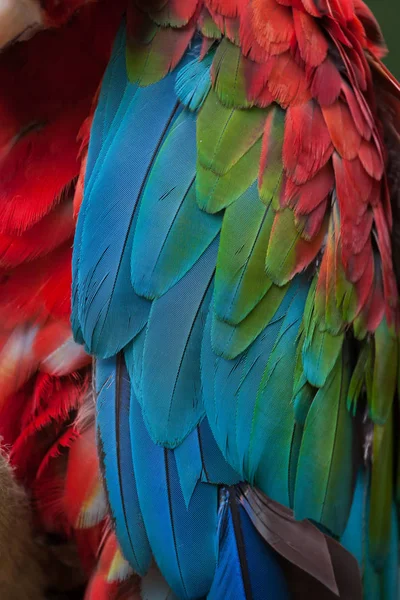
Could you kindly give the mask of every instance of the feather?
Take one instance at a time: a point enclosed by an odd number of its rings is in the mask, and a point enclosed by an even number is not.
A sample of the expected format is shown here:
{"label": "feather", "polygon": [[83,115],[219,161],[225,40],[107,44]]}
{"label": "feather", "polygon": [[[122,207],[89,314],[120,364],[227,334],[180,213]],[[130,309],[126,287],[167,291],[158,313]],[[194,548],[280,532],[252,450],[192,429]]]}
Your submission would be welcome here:
{"label": "feather", "polygon": [[132,393],[130,416],[131,435],[134,467],[137,478],[139,500],[148,537],[155,560],[168,583],[179,598],[201,598],[207,593],[212,581],[216,564],[215,536],[217,525],[217,487],[198,482],[187,510],[179,481],[174,451],[158,446],[152,442],[144,424],[140,406]]}
{"label": "feather", "polygon": [[211,345],[212,313],[209,314],[204,333],[202,352],[202,375],[204,403],[211,429],[226,459],[244,479],[259,487],[282,503],[289,505],[293,476],[292,463],[296,455],[295,448],[299,441],[290,401],[292,396],[293,380],[288,374],[292,373],[295,360],[295,342],[308,287],[296,281],[289,289],[275,314],[269,322],[265,320],[264,330],[246,352],[230,360],[216,356]]}
{"label": "feather", "polygon": [[277,600],[286,600],[289,596],[285,578],[274,552],[264,541],[252,524],[244,509],[238,504],[235,491],[231,488],[221,510],[219,529],[219,551],[218,562],[214,580],[208,595],[208,600],[218,600],[222,598],[236,598],[240,600],[261,600],[269,596]]}
{"label": "feather", "polygon": [[[250,186],[257,176],[257,171],[248,173],[242,167],[242,163],[249,152],[261,138],[265,119],[265,111],[255,107],[245,111],[234,108],[226,108],[220,102],[215,92],[211,90],[199,114],[197,124],[198,172],[196,182],[197,199],[200,207],[209,212],[216,212],[230,203],[238,197]],[[222,204],[217,203],[213,192],[216,176],[225,177],[231,171],[230,182],[231,192],[227,198],[221,197]],[[208,172],[210,170],[213,177],[211,186],[207,184]],[[237,186],[232,185],[237,181]]]}
{"label": "feather", "polygon": [[[343,562],[350,565],[356,580],[357,563],[352,556],[322,532],[308,520],[297,521],[290,509],[286,508],[263,495],[260,491],[240,485],[240,501],[256,529],[266,542],[279,554],[321,583],[334,594],[338,595],[340,591],[337,579],[337,575],[340,571]],[[340,547],[342,557],[338,552],[331,552],[332,544],[336,551]],[[334,561],[339,556],[341,560]]]}
{"label": "feather", "polygon": [[196,112],[201,108],[211,88],[211,76],[210,72],[214,54],[212,50],[206,54],[203,60],[199,60],[197,57],[179,70],[177,74],[175,88],[177,96],[181,103],[191,111]]}
{"label": "feather", "polygon": [[127,68],[129,80],[137,83],[141,86],[149,86],[158,82],[176,67],[179,63],[195,33],[195,23],[191,20],[184,27],[161,27],[148,16],[137,9],[133,4],[128,5],[127,20]]}
{"label": "feather", "polygon": [[337,535],[342,534],[346,524],[351,505],[353,469],[352,460],[353,437],[352,420],[346,408],[346,401],[349,381],[348,368],[343,354],[337,362],[323,387],[319,389],[312,403],[306,419],[298,462],[295,489],[295,516],[299,519],[308,518],[320,523]]}
{"label": "feather", "polygon": [[145,574],[150,565],[151,559],[151,553],[144,527],[137,494],[135,473],[132,462],[131,453],[131,442],[129,422],[130,386],[122,355],[118,357],[97,362],[96,369],[97,415],[97,426],[99,434],[99,444],[100,454],[103,465],[108,496],[119,542],[126,558],[138,574]]}
{"label": "feather", "polygon": [[371,417],[375,423],[382,425],[385,423],[390,413],[396,388],[398,368],[398,341],[394,332],[389,329],[386,319],[384,318],[376,330],[374,338],[374,365],[372,391],[372,395],[370,409]]}
{"label": "feather", "polygon": [[150,434],[154,442],[170,448],[177,446],[194,428],[205,414],[201,399],[200,362],[200,352],[204,323],[212,293],[212,283],[215,267],[217,243],[214,242],[185,277],[165,294],[153,302],[146,333],[143,361],[142,390],[143,415]]}
{"label": "feather", "polygon": [[277,211],[280,207],[280,197],[284,183],[284,172],[282,156],[285,114],[280,108],[274,105],[268,112],[265,123],[259,171],[259,191],[261,200],[268,206],[272,201],[272,206]]}
{"label": "feather", "polygon": [[215,284],[214,309],[218,318],[236,326],[249,314],[268,291],[272,284],[271,280],[265,275],[265,249],[267,248],[273,219],[273,211],[267,209],[259,202],[257,185],[255,181],[252,186],[232,205],[227,208],[224,216],[219,248]]}
{"label": "feather", "polygon": [[384,426],[375,424],[373,438],[373,458],[371,480],[369,524],[369,556],[376,569],[381,570],[385,563],[390,549],[391,539],[392,515],[391,507],[393,494],[393,412],[391,411]]}
{"label": "feather", "polygon": [[184,110],[175,122],[160,149],[144,189],[136,227],[132,250],[132,280],[135,291],[142,296],[153,299],[163,294],[186,274],[218,234],[220,227],[220,216],[206,215],[196,205],[194,180],[196,171],[196,124],[194,115]]}
{"label": "feather", "polygon": [[[134,337],[141,329],[147,318],[149,307],[145,300],[136,296],[130,282],[130,264],[136,206],[148,173],[153,164],[158,150],[171,124],[176,117],[177,107],[174,92],[174,79],[171,75],[158,84],[158,94],[154,88],[132,92],[133,98],[118,130],[110,143],[109,150],[101,166],[101,174],[85,194],[83,208],[83,227],[78,276],[80,283],[80,293],[78,299],[79,318],[86,344],[90,351],[104,357],[112,356]],[[107,203],[110,197],[116,198],[115,205],[111,211]],[[93,246],[97,248],[98,256],[94,261],[90,250]],[[137,152],[136,147],[151,148],[151,152]],[[127,152],[122,156],[120,149],[122,144]],[[90,210],[95,201],[96,209]],[[114,177],[108,177],[112,170]],[[132,161],[136,164],[133,170]]]}
{"label": "feather", "polygon": [[271,320],[279,307],[287,291],[287,286],[281,288],[273,284],[267,291],[263,298],[247,316],[237,325],[232,325],[215,317],[213,320],[212,333],[212,341],[214,352],[228,359],[233,359],[246,350],[262,331]]}
{"label": "feather", "polygon": [[206,483],[230,485],[234,485],[240,481],[240,477],[225,460],[217,444],[205,417],[199,426],[186,437],[186,439],[180,445],[175,448],[174,453],[180,483],[185,503],[187,509],[198,481],[202,481]]}

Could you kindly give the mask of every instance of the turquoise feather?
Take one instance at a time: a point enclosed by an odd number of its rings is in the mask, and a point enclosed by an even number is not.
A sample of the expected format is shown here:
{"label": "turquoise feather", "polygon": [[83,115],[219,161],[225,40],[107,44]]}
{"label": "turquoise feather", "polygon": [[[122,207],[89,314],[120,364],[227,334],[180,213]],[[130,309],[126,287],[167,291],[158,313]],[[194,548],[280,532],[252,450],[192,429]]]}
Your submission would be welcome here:
{"label": "turquoise feather", "polygon": [[301,280],[293,283],[274,317],[257,339],[244,354],[231,361],[215,356],[211,345],[212,317],[210,312],[205,328],[202,351],[202,376],[205,408],[212,431],[226,459],[245,480],[260,487],[266,493],[289,506],[290,501],[292,483],[288,474],[293,454],[292,441],[299,442],[291,404],[295,355],[295,343],[303,312],[308,286]]}
{"label": "turquoise feather", "polygon": [[211,78],[210,71],[215,52],[211,50],[207,54],[202,61],[197,57],[179,70],[177,74],[175,88],[176,94],[181,103],[191,111],[197,112],[202,106],[211,88]]}
{"label": "turquoise feather", "polygon": [[145,575],[150,565],[152,556],[149,544],[143,524],[142,514],[139,505],[136,484],[136,479],[131,456],[131,444],[129,422],[130,384],[122,356],[118,355],[114,358],[97,362],[96,369],[97,415],[97,423],[100,453],[105,472],[108,498],[119,542],[124,555],[138,574]]}
{"label": "turquoise feather", "polygon": [[[155,157],[158,148],[178,110],[173,92],[173,77],[164,79],[159,85],[158,94],[152,89],[141,90],[134,94],[121,126],[110,144],[109,151],[103,163],[100,176],[86,194],[83,203],[84,219],[79,270],[80,292],[78,300],[78,312],[80,323],[87,347],[92,352],[103,357],[111,356],[124,347],[142,328],[147,318],[149,309],[148,302],[134,294],[130,281],[130,264],[134,229],[133,224],[136,207],[144,181]],[[151,147],[152,152],[137,152],[136,147]],[[151,127],[146,122],[146,112],[149,119],[155,110],[157,117],[151,120]],[[93,260],[91,250],[95,246],[98,250],[98,258]],[[112,211],[109,206],[109,198],[116,198]],[[122,158],[121,147],[126,147],[126,152]]]}
{"label": "turquoise feather", "polygon": [[204,324],[212,294],[212,283],[214,274],[217,248],[217,240],[206,251],[196,264],[183,279],[160,298],[153,302],[146,333],[143,361],[142,402],[145,421],[153,441],[166,447],[173,448],[180,444],[199,422],[204,415],[204,409],[201,396],[200,351]]}
{"label": "turquoise feather", "polygon": [[166,580],[178,597],[184,600],[200,598],[206,595],[212,583],[217,559],[215,539],[217,528],[218,487],[199,482],[194,490],[188,509],[186,507],[177,469],[174,452],[153,443],[144,424],[140,405],[132,393],[130,412],[130,420],[133,460],[134,469],[137,474],[137,488],[140,505],[147,534],[154,557]]}

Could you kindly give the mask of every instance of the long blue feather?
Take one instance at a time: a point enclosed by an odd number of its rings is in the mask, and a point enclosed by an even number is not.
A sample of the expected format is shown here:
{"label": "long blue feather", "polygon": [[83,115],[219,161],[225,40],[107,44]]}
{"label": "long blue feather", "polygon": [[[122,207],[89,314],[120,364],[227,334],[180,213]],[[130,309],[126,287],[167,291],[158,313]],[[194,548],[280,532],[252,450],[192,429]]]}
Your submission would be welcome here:
{"label": "long blue feather", "polygon": [[115,525],[118,539],[125,557],[137,573],[144,575],[151,564],[151,551],[144,527],[136,487],[136,483],[131,454],[131,445],[129,421],[130,389],[130,384],[122,356],[118,354],[115,358],[98,361],[96,367],[97,411],[97,422],[99,441],[99,449],[104,469],[106,485],[111,512]]}
{"label": "long blue feather", "polygon": [[227,599],[244,600],[289,600],[289,595],[284,575],[274,552],[264,541],[255,529],[244,509],[238,505],[233,491],[226,501],[222,510],[219,535],[219,552],[218,563],[213,584],[208,596],[208,600],[223,600]]}
{"label": "long blue feather", "polygon": [[142,328],[148,316],[149,306],[146,300],[136,295],[130,281],[130,267],[136,207],[146,179],[156,157],[158,149],[178,113],[174,87],[174,77],[170,75],[156,85],[145,89],[133,90],[131,101],[118,130],[111,140],[100,171],[93,184],[89,182],[83,203],[84,219],[78,271],[79,292],[78,299],[78,315],[86,345],[90,352],[103,357],[112,356],[125,346]]}
{"label": "long blue feather", "polygon": [[200,598],[207,594],[213,579],[216,563],[216,544],[218,492],[217,486],[202,483],[198,483],[187,509],[181,488],[174,455],[174,451],[163,448],[153,443],[144,424],[141,408],[134,394],[132,392],[130,414],[131,436],[134,468],[137,475],[137,487],[139,500],[147,533],[156,562],[167,581],[179,598],[186,599]]}
{"label": "long blue feather", "polygon": [[165,294],[153,302],[146,333],[143,361],[142,390],[142,402],[144,418],[153,441],[170,448],[178,445],[196,426],[204,414],[201,392],[200,353],[204,324],[212,292],[212,280],[215,268],[218,241],[214,241],[186,276]]}
{"label": "long blue feather", "polygon": [[[112,135],[117,131],[125,110],[125,105],[131,99],[133,91],[137,88],[128,84],[126,72],[125,47],[126,43],[125,23],[123,22],[114,44],[112,55],[104,76],[101,91],[92,126],[85,177],[85,196],[87,193],[93,171],[99,158],[99,164],[104,160],[104,156],[109,146],[104,143],[108,135]],[[72,306],[71,321],[75,339],[80,343],[85,343],[78,317],[78,271],[81,249],[83,228],[87,206],[84,202],[80,212],[75,233],[72,266],[73,277],[72,292]],[[99,169],[95,172],[98,176]]]}

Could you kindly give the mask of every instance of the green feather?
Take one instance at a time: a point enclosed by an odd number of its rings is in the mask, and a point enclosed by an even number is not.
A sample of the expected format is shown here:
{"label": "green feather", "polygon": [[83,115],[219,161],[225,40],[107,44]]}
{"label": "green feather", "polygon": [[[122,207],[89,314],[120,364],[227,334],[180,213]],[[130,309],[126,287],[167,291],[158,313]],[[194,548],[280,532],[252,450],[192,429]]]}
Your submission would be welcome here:
{"label": "green feather", "polygon": [[272,285],[263,298],[241,323],[237,325],[231,325],[220,320],[214,315],[212,326],[212,339],[213,349],[216,354],[222,356],[227,359],[232,359],[236,357],[246,349],[257,337],[273,317],[281,303],[288,289],[288,286],[280,287]]}
{"label": "green feather", "polygon": [[352,419],[346,407],[346,401],[349,379],[345,358],[343,354],[336,363],[325,384],[317,393],[312,403],[306,419],[300,452],[297,472],[295,492],[295,515],[297,519],[309,518],[323,525],[336,535],[341,535],[346,525],[352,499],[353,468],[352,464],[353,444],[353,432]]}
{"label": "green feather", "polygon": [[225,37],[217,49],[212,68],[213,82],[214,88],[221,102],[227,107],[248,108],[254,104],[247,99],[247,91],[245,67],[245,60],[241,51],[240,47],[233,44]]}
{"label": "green feather", "polygon": [[398,361],[398,344],[396,335],[389,328],[384,317],[376,330],[374,337],[375,352],[370,413],[372,419],[375,423],[384,424],[389,415],[395,394],[397,383]]}
{"label": "green feather", "polygon": [[210,170],[205,168],[198,162],[197,167],[196,190],[197,201],[200,208],[210,213],[215,213],[227,207],[240,197],[252,184],[257,179],[261,152],[262,142],[260,138],[225,175],[219,175]]}
{"label": "green feather", "polygon": [[344,338],[344,334],[340,334],[336,336],[331,334],[327,331],[321,332],[315,321],[311,326],[311,329],[307,332],[305,341],[303,347],[302,355],[304,371],[309,382],[316,387],[322,387],[325,383],[330,373],[334,367],[342,348]]}
{"label": "green feather", "polygon": [[[159,80],[160,76],[156,76],[155,71],[150,78],[147,66],[154,60],[154,50],[155,40],[160,29],[156,24],[148,19],[146,23],[147,26],[141,31],[141,38],[139,43],[133,36],[127,36],[126,55],[126,60],[127,74],[131,83],[138,83],[141,85],[148,85]],[[158,60],[163,61],[160,55]]]}
{"label": "green feather", "polygon": [[294,214],[288,207],[282,211],[276,214],[271,233],[271,237],[266,256],[266,272],[277,285],[283,285],[293,278],[294,275],[304,270],[310,264],[317,254],[321,247],[327,220],[326,220],[317,236],[312,242],[308,242],[302,239],[295,226]]}
{"label": "green feather", "polygon": [[215,311],[218,318],[233,325],[240,323],[255,307],[261,300],[272,285],[272,281],[267,276],[265,272],[265,251],[267,247],[273,220],[273,211],[267,209],[259,200],[256,181],[235,203],[227,208],[224,216],[217,262],[217,268],[215,284]]}
{"label": "green feather", "polygon": [[261,137],[266,116],[265,111],[255,107],[248,110],[243,110],[232,108],[227,108],[221,104],[215,91],[211,90],[199,114],[197,125],[198,158],[201,165],[221,175],[226,174]]}
{"label": "green feather", "polygon": [[368,365],[371,361],[372,346],[369,340],[365,340],[362,345],[358,357],[351,379],[347,399],[347,409],[354,415],[356,414],[358,402],[360,396],[365,382],[365,376],[367,371]]}
{"label": "green feather", "polygon": [[303,427],[304,427],[307,416],[316,393],[315,389],[309,384],[304,375],[304,382],[297,392],[294,396],[293,401],[294,417],[297,423]]}
{"label": "green feather", "polygon": [[266,121],[263,142],[263,163],[264,169],[260,177],[260,184],[259,189],[260,197],[264,203],[268,205],[272,202],[272,206],[276,211],[281,209],[279,200],[281,193],[283,182],[283,171],[282,153],[284,133],[285,117],[285,112],[276,105],[273,105],[268,111],[268,115]]}
{"label": "green feather", "polygon": [[391,509],[393,490],[393,411],[391,410],[384,425],[375,425],[374,429],[371,486],[370,499],[369,534],[370,545],[369,550],[370,558],[377,570],[383,568],[390,547],[391,525]]}
{"label": "green feather", "polygon": [[[209,212],[216,212],[241,195],[252,183],[257,178],[258,164],[254,165],[251,175],[246,172],[250,162],[248,158],[241,164],[244,157],[261,139],[266,115],[264,110],[255,107],[247,110],[226,107],[222,105],[215,91],[211,90],[199,114],[197,122],[197,134],[198,164],[196,186],[199,206]],[[218,177],[227,177],[229,172],[229,180],[222,183],[224,189],[232,188],[228,200],[223,197],[223,206],[218,205],[213,196],[214,187],[218,184]],[[257,156],[258,150],[253,150],[252,159]],[[208,177],[207,171],[209,171],[215,176]],[[242,179],[245,175],[245,185]]]}

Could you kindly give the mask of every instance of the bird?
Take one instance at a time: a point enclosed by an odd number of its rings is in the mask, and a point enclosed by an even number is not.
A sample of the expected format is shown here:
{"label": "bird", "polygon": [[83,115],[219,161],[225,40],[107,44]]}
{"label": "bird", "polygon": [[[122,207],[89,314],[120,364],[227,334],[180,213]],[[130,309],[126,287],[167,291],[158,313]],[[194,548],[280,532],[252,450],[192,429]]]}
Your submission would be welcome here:
{"label": "bird", "polygon": [[30,10],[5,7],[0,74],[3,83],[0,197],[0,326],[3,341],[0,356],[0,429],[20,479],[32,492],[41,527],[76,540],[87,575],[86,598],[284,599],[308,597],[394,600],[398,597],[399,407],[399,341],[400,213],[399,176],[400,84],[381,62],[387,49],[374,15],[361,0],[124,0],[19,2]]}

